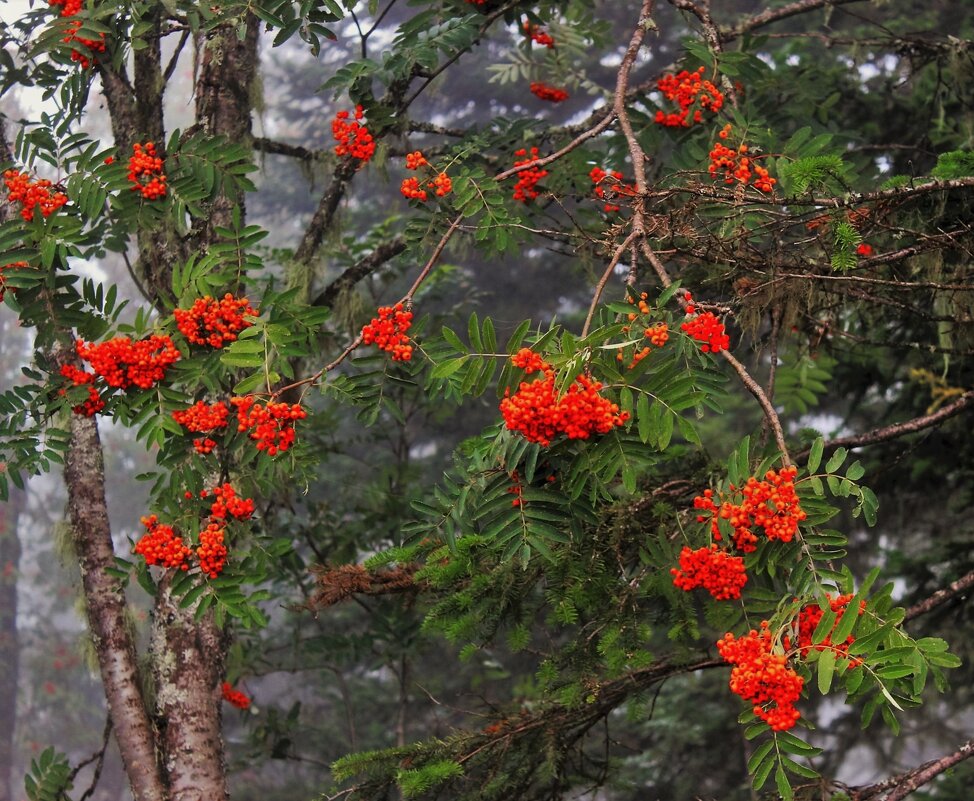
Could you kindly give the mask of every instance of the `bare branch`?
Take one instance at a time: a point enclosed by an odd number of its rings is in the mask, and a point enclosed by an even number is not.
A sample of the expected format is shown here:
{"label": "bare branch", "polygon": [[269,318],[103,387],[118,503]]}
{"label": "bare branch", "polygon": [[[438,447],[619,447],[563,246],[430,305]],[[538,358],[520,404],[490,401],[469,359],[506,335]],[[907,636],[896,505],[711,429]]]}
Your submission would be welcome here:
{"label": "bare branch", "polygon": [[414,295],[440,258],[446,246],[459,227],[465,214],[460,213],[453,221],[439,242],[425,265],[418,275],[409,289],[403,297],[402,302],[407,303],[411,302]]}
{"label": "bare branch", "polygon": [[779,8],[769,9],[754,16],[732,29],[721,33],[721,41],[727,42],[739,37],[745,33],[790,17],[827,7],[834,7],[855,2],[861,2],[863,0],[796,0],[798,1]]}
{"label": "bare branch", "polygon": [[319,306],[331,306],[339,295],[348,290],[371,273],[406,249],[405,240],[400,236],[389,242],[384,243],[376,248],[373,252],[356,262],[330,283],[314,300],[312,305]]}
{"label": "bare branch", "polygon": [[316,209],[294,254],[295,261],[301,264],[310,264],[316,254],[331,224],[347,185],[356,172],[357,166],[356,159],[348,157],[336,167],[331,184],[322,196]]}
{"label": "bare branch", "polygon": [[875,798],[885,801],[900,801],[950,768],[974,755],[974,738],[963,744],[953,753],[927,762],[911,770],[876,784],[858,788],[851,788],[850,794],[853,801],[868,801]]}
{"label": "bare branch", "polygon": [[309,162],[324,159],[327,155],[327,151],[313,150],[300,146],[280,142],[262,137],[253,139],[253,146],[256,151],[271,154],[286,156]]}
{"label": "bare branch", "polygon": [[627,237],[615,250],[607,266],[596,287],[581,333],[583,338],[588,334],[594,315],[605,286],[625,252],[636,239],[637,234],[634,230]]}
{"label": "bare branch", "polygon": [[[825,443],[825,452],[830,452],[840,447],[855,447],[873,444],[893,439],[932,427],[966,410],[974,400],[974,390],[969,390],[952,402],[933,413],[859,434],[834,439]],[[809,448],[796,455],[796,459],[801,460],[809,454]]]}
{"label": "bare branch", "polygon": [[921,601],[907,608],[905,614],[904,621],[908,621],[927,613],[940,606],[959,595],[974,587],[974,569],[965,575]]}

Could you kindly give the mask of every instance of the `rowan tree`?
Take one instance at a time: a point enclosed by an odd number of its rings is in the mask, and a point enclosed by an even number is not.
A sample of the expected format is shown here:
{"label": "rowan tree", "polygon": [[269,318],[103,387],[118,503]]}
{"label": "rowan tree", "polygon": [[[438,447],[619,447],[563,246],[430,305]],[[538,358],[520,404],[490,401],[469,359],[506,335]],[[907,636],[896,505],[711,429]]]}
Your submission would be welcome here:
{"label": "rowan tree", "polygon": [[[909,470],[951,525],[950,543],[969,544],[972,325],[968,214],[974,170],[970,149],[969,12],[949,2],[926,10],[929,32],[915,35],[910,3],[801,0],[758,10],[751,4],[481,0],[172,3],[59,1],[3,23],[3,94],[34,86],[45,93],[44,111],[3,124],[2,300],[35,339],[23,380],[0,395],[0,493],[63,463],[71,538],[113,736],[136,801],[226,798],[225,706],[253,708],[239,681],[259,672],[275,636],[312,629],[346,644],[341,602],[382,603],[369,625],[387,629],[372,666],[393,672],[399,689],[393,741],[362,747],[349,712],[350,748],[333,763],[326,798],[631,798],[678,791],[663,769],[669,742],[652,729],[657,702],[718,706],[739,716],[731,766],[697,771],[682,791],[704,797],[903,798],[974,753],[972,739],[923,764],[854,786],[839,779],[848,711],[882,744],[940,691],[961,661],[935,627],[974,582],[960,548],[887,560],[882,532],[909,529],[888,472]],[[446,731],[408,725],[419,687],[409,648],[435,642],[441,668],[500,654],[510,667],[509,699],[449,709]],[[293,118],[286,91],[261,99],[259,48],[299,53],[335,112],[296,143],[254,134],[254,119]],[[152,459],[148,503],[126,544],[110,529],[99,418],[130,429]],[[273,154],[326,178],[299,233],[283,244],[246,215]],[[382,502],[335,488],[335,457],[355,455],[393,431]],[[67,798],[78,773],[55,743],[30,765],[30,799]],[[420,415],[454,417],[453,457],[412,469]],[[301,714],[254,710],[253,740],[287,758]],[[115,283],[82,276],[79,263],[121,254],[142,297],[129,304]],[[450,316],[467,264],[491,273],[478,284],[496,291],[458,326]],[[175,129],[165,101],[175,73],[189,64],[192,71],[192,122]],[[524,310],[523,264],[544,269],[545,308]],[[130,615],[135,592],[149,597],[153,613],[143,647]],[[474,110],[436,95],[451,81],[473,82]],[[95,103],[108,107],[111,140],[91,135],[88,124]],[[900,564],[919,576],[922,592],[901,606]],[[566,288],[586,276],[584,302]],[[715,701],[711,675],[729,685]],[[626,759],[627,744],[653,771]]]}

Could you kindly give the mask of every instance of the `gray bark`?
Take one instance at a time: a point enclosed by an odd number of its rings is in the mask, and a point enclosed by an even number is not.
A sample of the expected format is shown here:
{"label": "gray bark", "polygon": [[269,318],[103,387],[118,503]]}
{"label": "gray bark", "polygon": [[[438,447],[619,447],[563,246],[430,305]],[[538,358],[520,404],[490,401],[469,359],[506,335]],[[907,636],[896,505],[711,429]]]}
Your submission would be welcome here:
{"label": "gray bark", "polygon": [[18,533],[18,522],[26,501],[26,494],[11,486],[11,493],[7,502],[0,502],[0,801],[14,801],[12,780],[14,753],[14,738],[17,716],[17,697],[20,655],[20,644],[17,623],[17,581],[21,549]]}
{"label": "gray bark", "polygon": [[154,734],[143,700],[133,639],[127,623],[126,604],[121,583],[108,572],[114,565],[114,555],[104,490],[105,482],[101,445],[95,419],[72,414],[70,444],[65,469],[69,513],[74,543],[80,566],[90,633],[95,647],[107,702],[120,752],[136,801],[166,801],[167,795],[156,754]]}

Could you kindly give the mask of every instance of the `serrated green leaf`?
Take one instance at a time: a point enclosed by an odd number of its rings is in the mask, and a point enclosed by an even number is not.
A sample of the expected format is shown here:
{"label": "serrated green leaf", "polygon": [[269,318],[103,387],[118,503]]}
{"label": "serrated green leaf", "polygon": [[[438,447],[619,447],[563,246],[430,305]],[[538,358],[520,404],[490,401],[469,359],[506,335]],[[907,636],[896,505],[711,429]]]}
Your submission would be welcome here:
{"label": "serrated green leaf", "polygon": [[814,441],[809,453],[806,465],[808,471],[811,475],[817,470],[821,462],[824,449],[824,439],[820,437]]}
{"label": "serrated green leaf", "polygon": [[847,449],[839,446],[828,461],[826,465],[825,471],[830,474],[834,473],[841,467],[848,455]]}
{"label": "serrated green leaf", "polygon": [[835,651],[830,648],[821,651],[816,664],[817,666],[817,677],[818,689],[822,695],[827,695],[830,689],[834,672],[836,658]]}

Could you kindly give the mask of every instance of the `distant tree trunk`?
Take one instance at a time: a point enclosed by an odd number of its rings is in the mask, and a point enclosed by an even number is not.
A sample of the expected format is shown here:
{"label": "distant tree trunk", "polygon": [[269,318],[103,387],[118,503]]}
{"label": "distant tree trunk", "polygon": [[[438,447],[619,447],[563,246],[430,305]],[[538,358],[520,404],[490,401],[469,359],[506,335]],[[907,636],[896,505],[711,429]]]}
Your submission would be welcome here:
{"label": "distant tree trunk", "polygon": [[0,503],[0,722],[0,801],[13,801],[14,796],[12,784],[14,735],[17,717],[16,707],[18,686],[20,646],[17,625],[17,580],[21,550],[18,534],[18,522],[26,501],[26,493],[12,487],[9,499],[4,503]]}

